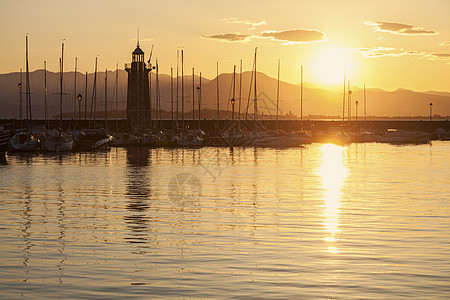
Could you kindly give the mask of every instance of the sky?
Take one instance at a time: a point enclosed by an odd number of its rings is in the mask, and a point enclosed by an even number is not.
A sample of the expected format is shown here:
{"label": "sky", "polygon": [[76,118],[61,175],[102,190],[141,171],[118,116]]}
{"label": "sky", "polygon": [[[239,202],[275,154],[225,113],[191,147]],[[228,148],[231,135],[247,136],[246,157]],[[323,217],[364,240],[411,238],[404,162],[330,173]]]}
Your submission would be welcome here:
{"label": "sky", "polygon": [[30,70],[42,69],[45,60],[50,71],[58,71],[62,45],[64,41],[64,71],[74,71],[76,56],[79,72],[93,72],[97,56],[100,70],[122,68],[131,60],[131,53],[136,48],[138,28],[140,45],[148,61],[153,44],[152,63],[158,61],[161,73],[170,74],[171,67],[176,74],[178,53],[179,71],[181,75],[181,49],[184,53],[185,74],[192,74],[192,68],[206,78],[214,79],[218,62],[220,73],[231,73],[235,64],[238,71],[241,59],[244,72],[252,69],[254,54],[257,47],[257,69],[276,79],[278,59],[281,65],[280,80],[292,83],[300,83],[300,67],[304,65],[304,81],[308,83],[342,85],[345,72],[352,85],[393,90],[403,88],[418,91],[450,91],[450,0],[379,0],[375,1],[355,0],[280,0],[276,1],[260,0],[229,1],[197,0],[188,1],[172,0],[163,1],[149,0],[122,1],[116,0],[77,1],[43,0],[38,1],[22,0],[14,1],[0,0],[0,75],[25,69],[25,35],[29,37],[29,60]]}

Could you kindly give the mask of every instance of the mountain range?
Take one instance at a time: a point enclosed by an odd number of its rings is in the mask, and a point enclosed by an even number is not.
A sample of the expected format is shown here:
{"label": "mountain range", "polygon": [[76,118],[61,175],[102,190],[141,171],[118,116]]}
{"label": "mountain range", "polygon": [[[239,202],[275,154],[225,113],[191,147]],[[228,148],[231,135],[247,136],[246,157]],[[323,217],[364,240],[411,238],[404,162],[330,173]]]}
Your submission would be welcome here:
{"label": "mountain range", "polygon": [[[450,117],[450,93],[433,91],[427,92],[415,92],[410,90],[398,89],[392,92],[374,88],[366,89],[366,110],[368,116],[401,117],[429,116],[429,104],[433,102],[433,114]],[[303,90],[303,115],[307,118],[313,116],[332,116],[339,119],[342,115],[343,86],[328,86],[305,82]],[[215,117],[217,106],[217,79],[219,83],[219,96],[221,117],[231,117],[231,106],[233,73],[222,73],[218,78],[210,79],[202,78],[201,94],[202,100],[202,111],[210,111],[210,116],[205,112],[204,117]],[[83,112],[86,105],[88,115],[92,107],[94,74],[76,73],[76,92],[74,72],[65,72],[63,80],[63,111],[64,115],[79,111],[75,95],[80,93],[82,97],[81,107]],[[0,119],[19,118],[20,98],[18,83],[22,81],[22,94],[23,112],[25,112],[25,73],[16,73],[0,74]],[[262,73],[257,73],[258,115],[276,115],[277,80]],[[127,88],[127,72],[118,70],[118,94],[116,99],[115,91],[116,73],[112,71],[107,71],[107,81],[108,111],[114,111],[117,105],[119,118],[125,116]],[[279,113],[282,118],[297,118],[300,114],[300,85],[281,81],[279,91]],[[236,73],[235,100],[235,112],[239,112],[239,99],[241,99],[241,113],[253,114],[254,85],[251,72],[244,72],[240,83],[240,76]],[[44,70],[37,70],[29,73],[33,118],[44,118]],[[47,85],[48,113],[51,119],[59,116],[60,99],[60,74],[47,71]],[[195,97],[195,109],[198,109],[197,88],[200,78],[196,75],[192,86],[192,75],[184,75],[184,94],[186,118],[190,118],[192,109],[192,98]],[[171,79],[169,75],[158,74],[161,106],[163,110],[171,111]],[[364,90],[360,87],[352,87],[352,117],[364,115]],[[104,111],[105,101],[105,72],[97,72],[96,107],[97,112]],[[152,70],[151,83],[152,106],[156,107],[156,74]],[[174,109],[176,109],[177,79],[173,77],[173,87]],[[179,75],[178,84],[179,111],[181,111],[181,91],[182,81]],[[358,112],[356,112],[356,101],[358,101]],[[346,102],[345,112],[346,116],[348,109]],[[85,88],[86,84],[87,75],[87,98]]]}

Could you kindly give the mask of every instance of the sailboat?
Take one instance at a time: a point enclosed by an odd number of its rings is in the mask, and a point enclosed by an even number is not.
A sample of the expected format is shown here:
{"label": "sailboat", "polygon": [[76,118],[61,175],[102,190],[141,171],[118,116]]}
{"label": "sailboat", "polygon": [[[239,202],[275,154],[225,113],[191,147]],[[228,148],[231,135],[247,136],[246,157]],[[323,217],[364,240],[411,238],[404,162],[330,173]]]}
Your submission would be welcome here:
{"label": "sailboat", "polygon": [[10,150],[14,152],[29,152],[38,151],[40,144],[40,139],[33,135],[32,122],[31,96],[29,75],[28,52],[28,36],[26,36],[26,97],[27,119],[27,129],[17,132],[10,140],[8,145]]}
{"label": "sailboat", "polygon": [[[286,133],[278,130],[272,131],[268,131],[260,135],[253,141],[253,145],[257,147],[271,147],[276,148],[293,147],[297,147],[307,143],[311,143],[310,137],[303,129],[302,123],[301,125],[301,131],[292,133]],[[278,70],[277,93],[277,109],[276,124],[278,129],[278,115],[279,93],[280,64],[278,61]],[[301,74],[301,101],[303,101],[303,67],[302,65]],[[301,121],[303,112],[301,107]]]}
{"label": "sailboat", "polygon": [[53,152],[59,152],[72,151],[74,142],[73,137],[65,132],[59,128],[55,128],[47,131],[43,139],[43,148],[48,151]]}
{"label": "sailboat", "polygon": [[[74,141],[72,136],[64,132],[62,128],[57,128],[46,131],[42,142],[44,150],[52,152],[59,152],[72,151],[73,147]],[[63,94],[62,90],[63,84],[63,60],[64,42],[62,45],[62,53],[60,69],[60,98]],[[76,71],[77,67],[75,62],[75,74],[74,72],[75,80],[76,84]],[[62,113],[62,100],[60,103],[60,113]],[[60,124],[62,124],[62,117],[60,117]]]}

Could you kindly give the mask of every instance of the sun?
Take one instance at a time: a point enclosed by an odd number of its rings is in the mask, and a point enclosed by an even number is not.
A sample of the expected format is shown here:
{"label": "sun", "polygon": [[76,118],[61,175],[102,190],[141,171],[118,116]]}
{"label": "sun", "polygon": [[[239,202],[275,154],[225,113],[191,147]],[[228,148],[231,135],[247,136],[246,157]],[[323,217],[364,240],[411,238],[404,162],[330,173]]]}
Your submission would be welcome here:
{"label": "sun", "polygon": [[316,77],[316,81],[321,83],[328,84],[333,84],[342,83],[344,79],[344,73],[346,73],[348,79],[351,72],[352,68],[350,53],[348,50],[337,46],[329,46],[318,51],[314,59],[312,64],[314,76]]}

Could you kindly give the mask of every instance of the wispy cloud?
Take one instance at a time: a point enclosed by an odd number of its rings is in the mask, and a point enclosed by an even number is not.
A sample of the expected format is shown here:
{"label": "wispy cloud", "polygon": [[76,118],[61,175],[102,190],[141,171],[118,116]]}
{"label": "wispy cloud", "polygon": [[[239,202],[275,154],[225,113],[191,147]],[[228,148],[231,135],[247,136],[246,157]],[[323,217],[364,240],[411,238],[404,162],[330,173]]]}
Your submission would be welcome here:
{"label": "wispy cloud", "polygon": [[281,41],[287,44],[294,44],[315,42],[324,41],[326,40],[326,34],[322,32],[316,30],[296,29],[291,30],[275,31],[267,31],[263,32],[258,36],[265,38],[270,38],[273,40]]}
{"label": "wispy cloud", "polygon": [[247,29],[251,30],[256,29],[256,27],[267,25],[267,22],[264,20],[257,22],[252,21],[248,20],[240,20],[236,18],[225,18],[220,20],[227,22],[225,23],[240,24],[251,26],[251,27]]}
{"label": "wispy cloud", "polygon": [[374,31],[379,32],[387,32],[395,34],[410,35],[437,35],[438,32],[431,30],[426,30],[421,27],[414,26],[412,25],[399,23],[389,22],[380,22],[366,21],[365,24],[369,26],[372,26]]}
{"label": "wispy cloud", "polygon": [[439,44],[441,46],[450,46],[450,41],[446,41]]}
{"label": "wispy cloud", "polygon": [[450,60],[450,53],[431,53],[426,56],[431,60]]}
{"label": "wispy cloud", "polygon": [[419,51],[415,51],[400,49],[393,48],[379,47],[376,47],[372,48],[360,48],[353,50],[360,53],[365,57],[389,57],[410,56],[425,56],[426,54],[425,52]]}
{"label": "wispy cloud", "polygon": [[210,39],[222,41],[229,42],[241,42],[246,41],[253,35],[248,34],[232,33],[225,33],[221,34],[217,34],[201,36],[203,37],[201,38]]}

